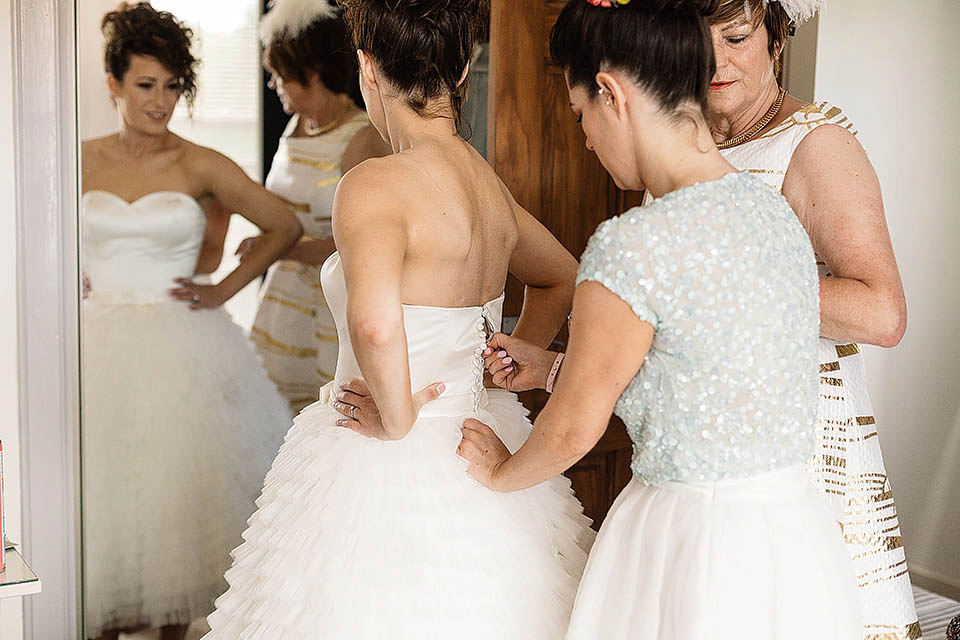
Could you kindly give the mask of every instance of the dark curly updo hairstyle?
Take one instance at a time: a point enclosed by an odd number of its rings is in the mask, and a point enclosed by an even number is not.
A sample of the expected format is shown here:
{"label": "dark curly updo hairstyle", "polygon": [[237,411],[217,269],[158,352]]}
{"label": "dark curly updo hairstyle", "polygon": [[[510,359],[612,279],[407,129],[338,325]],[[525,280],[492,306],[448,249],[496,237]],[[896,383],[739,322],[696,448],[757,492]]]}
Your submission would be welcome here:
{"label": "dark curly updo hairstyle", "polygon": [[372,56],[387,79],[406,96],[406,103],[420,115],[440,116],[426,113],[429,100],[448,95],[454,119],[459,124],[466,95],[466,82],[459,82],[470,60],[482,29],[482,18],[486,13],[487,0],[340,0],[356,47]]}
{"label": "dark curly updo hairstyle", "polygon": [[264,60],[268,68],[282,77],[306,85],[312,73],[317,73],[322,84],[334,94],[348,94],[358,106],[363,106],[358,81],[358,63],[347,26],[341,17],[327,18],[320,17],[294,36],[285,30],[271,35],[264,43]]}
{"label": "dark curly updo hairstyle", "polygon": [[775,0],[768,3],[763,0],[722,0],[717,10],[709,19],[711,26],[737,21],[748,22],[753,28],[757,28],[761,23],[765,26],[768,37],[768,51],[775,64],[775,70],[779,73],[781,61],[779,55],[791,33],[792,22],[780,3]]}
{"label": "dark curly updo hairstyle", "polygon": [[551,32],[550,47],[552,58],[566,71],[571,87],[586,86],[591,97],[595,97],[599,88],[594,78],[601,70],[615,69],[628,73],[638,85],[653,96],[665,112],[680,115],[682,105],[693,102],[706,114],[709,85],[716,69],[711,36],[707,19],[716,10],[720,0],[633,0],[627,4],[613,7],[596,6],[585,0],[568,0]]}
{"label": "dark curly updo hairstyle", "polygon": [[188,105],[192,107],[196,92],[196,69],[199,61],[190,53],[193,32],[169,12],[156,10],[147,2],[130,3],[122,2],[117,9],[106,14],[101,21],[101,31],[106,41],[104,58],[105,70],[121,82],[129,68],[131,55],[152,56],[180,79],[180,94],[185,98]]}

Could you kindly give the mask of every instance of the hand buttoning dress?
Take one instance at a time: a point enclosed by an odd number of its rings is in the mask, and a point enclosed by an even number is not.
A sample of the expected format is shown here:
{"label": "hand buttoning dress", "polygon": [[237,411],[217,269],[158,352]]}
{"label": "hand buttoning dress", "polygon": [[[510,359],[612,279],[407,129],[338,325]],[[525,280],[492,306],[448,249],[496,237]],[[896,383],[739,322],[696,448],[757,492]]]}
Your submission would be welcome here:
{"label": "hand buttoning dress", "polygon": [[531,428],[524,409],[511,392],[484,390],[482,354],[488,329],[500,326],[503,296],[480,307],[447,308],[403,306],[412,389],[443,380],[447,389],[439,399],[424,406],[410,433],[400,441],[379,441],[335,425],[340,416],[330,405],[330,388],[360,374],[346,324],[346,288],[338,254],[334,254],[322,267],[323,287],[339,330],[339,356],[335,381],[323,389],[320,400],[299,413],[266,479],[265,488],[226,578],[231,588],[217,600],[217,609],[208,619],[212,630],[205,640],[558,640],[562,638],[593,534],[567,479],[560,477],[510,495],[490,491],[466,475],[466,462],[456,454],[464,418],[475,417],[487,423],[515,450],[526,440]]}
{"label": "hand buttoning dress", "polygon": [[[817,423],[817,447],[809,467],[821,492],[826,496],[834,519],[841,525],[849,554],[853,560],[858,579],[861,607],[864,614],[864,640],[917,640],[921,636],[892,489],[884,466],[876,423],[867,389],[866,372],[859,345],[843,343],[827,338],[819,338],[819,405]],[[793,153],[808,134],[820,126],[831,124],[843,127],[856,135],[855,127],[839,108],[825,102],[805,106],[767,134],[722,152],[728,161],[780,191]],[[829,266],[819,259],[819,277],[830,277]]]}
{"label": "hand buttoning dress", "polygon": [[175,278],[192,278],[207,221],[199,204],[187,194],[169,191],[153,192],[131,203],[105,191],[89,191],[82,197],[83,268],[92,289],[82,308],[82,410],[83,548],[85,637],[98,637],[106,629],[184,624],[209,613],[224,584],[222,574],[230,564],[229,550],[236,546],[289,422],[287,406],[267,377],[246,336],[223,309],[193,311],[167,294]]}

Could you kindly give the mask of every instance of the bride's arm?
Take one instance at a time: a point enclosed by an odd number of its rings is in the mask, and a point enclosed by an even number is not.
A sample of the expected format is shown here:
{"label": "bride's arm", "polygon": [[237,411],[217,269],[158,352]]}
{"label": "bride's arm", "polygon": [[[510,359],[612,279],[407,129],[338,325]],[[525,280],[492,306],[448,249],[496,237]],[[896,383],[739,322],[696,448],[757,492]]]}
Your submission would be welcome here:
{"label": "bride's arm", "polygon": [[511,335],[546,348],[554,339],[570,312],[578,264],[576,260],[540,222],[519,205],[514,205],[519,233],[518,242],[510,258],[509,271],[525,285],[523,306],[518,323]]}
{"label": "bride's arm", "polygon": [[195,147],[189,168],[205,183],[209,193],[221,202],[227,211],[237,212],[260,228],[263,233],[254,247],[236,269],[215,286],[221,297],[220,303],[225,302],[256,277],[265,272],[269,265],[286,253],[296,242],[302,232],[299,222],[280,199],[250,179],[238,165],[222,154],[202,147]]}
{"label": "bride's arm", "polygon": [[347,285],[347,322],[354,352],[363,377],[378,408],[383,430],[383,434],[368,434],[383,439],[402,439],[412,427],[418,412],[411,393],[407,347],[400,296],[401,274],[407,235],[405,218],[389,186],[383,182],[382,173],[368,162],[354,169],[341,180],[336,193],[333,210],[333,231]]}

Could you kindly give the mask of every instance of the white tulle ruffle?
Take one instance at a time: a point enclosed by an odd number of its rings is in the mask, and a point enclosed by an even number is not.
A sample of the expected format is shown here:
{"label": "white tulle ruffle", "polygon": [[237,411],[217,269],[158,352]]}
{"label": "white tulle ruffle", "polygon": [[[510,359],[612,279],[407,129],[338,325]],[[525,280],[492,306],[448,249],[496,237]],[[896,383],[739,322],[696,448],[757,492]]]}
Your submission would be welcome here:
{"label": "white tulle ruffle", "polygon": [[839,531],[805,472],[798,469],[761,474],[748,479],[694,484],[671,482],[649,487],[634,478],[617,498],[598,535],[578,593],[567,640],[682,640],[708,638],[715,640],[851,640],[862,637],[854,574]]}
{"label": "white tulle ruffle", "polygon": [[105,629],[150,625],[184,624],[209,612],[225,585],[221,575],[230,566],[229,551],[238,544],[265,475],[289,425],[288,408],[263,370],[245,335],[223,310],[191,311],[183,303],[113,304],[86,300],[83,311],[82,369],[83,553],[86,637],[97,637]]}
{"label": "white tulle ruffle", "polygon": [[[593,535],[566,478],[557,478],[522,492],[503,494],[487,490],[466,474],[466,463],[455,454],[464,416],[420,418],[407,438],[394,442],[375,441],[334,425],[339,415],[320,401],[304,410],[297,418],[267,478],[264,491],[227,576],[231,588],[217,600],[217,610],[209,618],[212,631],[206,639],[362,640],[366,639],[469,640],[554,640],[563,637],[577,585]],[[488,406],[477,414],[516,449],[531,429],[523,408],[511,393],[492,391]]]}

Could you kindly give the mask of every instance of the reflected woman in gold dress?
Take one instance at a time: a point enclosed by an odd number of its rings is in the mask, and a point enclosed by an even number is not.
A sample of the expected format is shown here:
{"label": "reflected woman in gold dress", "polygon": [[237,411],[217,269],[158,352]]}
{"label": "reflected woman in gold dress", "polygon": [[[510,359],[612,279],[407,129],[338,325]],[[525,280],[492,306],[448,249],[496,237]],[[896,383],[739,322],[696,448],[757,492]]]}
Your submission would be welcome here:
{"label": "reflected woman in gold dress", "polygon": [[[357,61],[344,21],[329,0],[283,0],[273,3],[261,26],[265,48],[264,63],[271,75],[270,86],[277,92],[286,112],[293,115],[282,137],[265,185],[271,192],[283,198],[306,232],[302,240],[271,268],[260,296],[260,305],[250,334],[269,374],[295,414],[318,398],[319,388],[331,380],[336,367],[338,349],[336,328],[320,284],[319,267],[335,249],[331,228],[333,198],[342,175],[367,158],[386,155],[390,152],[360,106]],[[256,239],[248,239],[239,249],[242,255],[256,244]]]}

